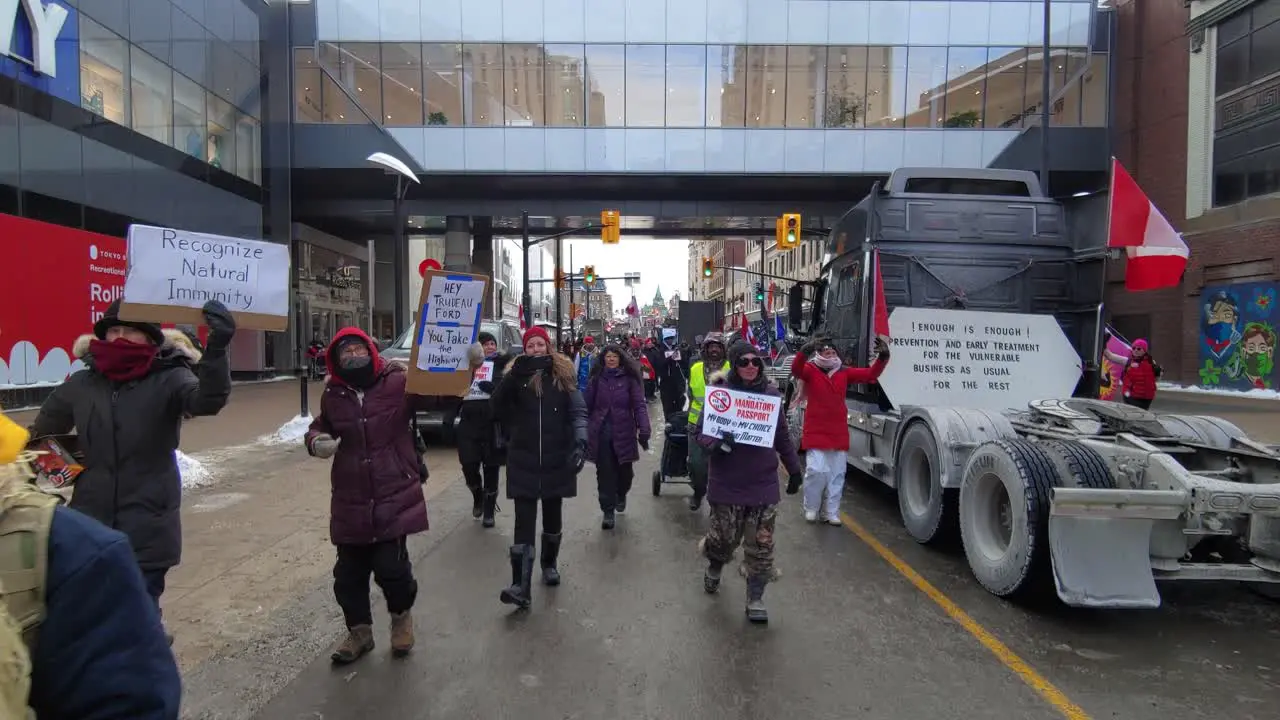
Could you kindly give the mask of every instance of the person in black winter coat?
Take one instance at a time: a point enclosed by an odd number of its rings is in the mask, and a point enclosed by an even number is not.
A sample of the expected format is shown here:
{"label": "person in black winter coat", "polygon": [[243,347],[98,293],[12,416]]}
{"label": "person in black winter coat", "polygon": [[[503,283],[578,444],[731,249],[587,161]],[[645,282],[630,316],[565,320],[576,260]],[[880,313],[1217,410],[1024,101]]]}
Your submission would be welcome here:
{"label": "person in black winter coat", "polygon": [[501,465],[505,464],[505,450],[501,443],[490,400],[493,392],[501,380],[504,369],[511,359],[509,355],[498,353],[497,338],[488,332],[480,332],[477,337],[480,356],[472,358],[473,383],[460,408],[456,438],[459,459],[467,485],[473,496],[473,518],[482,519],[482,526],[489,529],[495,525],[496,503]]}
{"label": "person in black winter coat", "polygon": [[659,347],[658,361],[655,365],[663,409],[663,418],[683,408],[685,400],[685,391],[689,369],[688,352],[682,350],[675,335],[671,334],[663,338],[663,344]]}
{"label": "person in black winter coat", "polygon": [[526,609],[530,604],[538,503],[542,504],[541,568],[544,585],[555,586],[561,582],[556,563],[561,542],[563,499],[577,496],[577,476],[586,461],[587,423],[585,403],[578,387],[571,359],[553,352],[548,333],[536,325],[524,334],[525,354],[514,358],[492,397],[494,414],[501,418],[507,437],[507,497],[515,502],[514,542],[510,549],[512,583],[500,593],[502,602]]}
{"label": "person in black winter coat", "polygon": [[77,478],[70,506],[128,536],[152,598],[158,606],[168,570],[181,562],[181,481],[176,456],[183,417],[213,416],[224,407],[232,390],[227,350],[236,330],[234,318],[222,303],[210,300],[203,308],[204,320],[210,331],[203,356],[197,364],[188,352],[168,342],[158,324],[124,321],[119,318],[120,301],[115,301],[95,324],[82,358],[85,368],[73,374],[47,398],[29,430],[34,438],[64,434],[76,429],[85,469]]}

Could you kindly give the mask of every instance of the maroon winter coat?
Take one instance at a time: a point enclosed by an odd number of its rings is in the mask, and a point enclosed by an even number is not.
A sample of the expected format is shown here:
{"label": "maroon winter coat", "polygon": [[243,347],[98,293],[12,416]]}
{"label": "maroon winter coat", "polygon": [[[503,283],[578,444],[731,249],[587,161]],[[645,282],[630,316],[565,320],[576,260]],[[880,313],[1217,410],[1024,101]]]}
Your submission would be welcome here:
{"label": "maroon winter coat", "polygon": [[411,417],[418,396],[406,395],[406,376],[404,366],[386,363],[379,355],[375,343],[357,328],[346,328],[335,335],[326,353],[328,358],[338,340],[354,334],[369,346],[378,380],[362,394],[334,375],[328,376],[319,414],[313,421],[304,439],[309,449],[316,435],[323,433],[341,441],[332,461],[331,474],[331,541],[335,544],[370,544],[428,530],[427,508],[419,474],[419,461],[411,429]]}
{"label": "maroon winter coat", "polygon": [[647,405],[645,400],[642,381],[625,368],[610,369],[606,368],[589,379],[585,397],[588,414],[588,460],[596,462],[598,455],[601,425],[607,415],[610,421],[613,449],[618,463],[632,463],[639,459],[637,436],[649,436],[651,431]]}

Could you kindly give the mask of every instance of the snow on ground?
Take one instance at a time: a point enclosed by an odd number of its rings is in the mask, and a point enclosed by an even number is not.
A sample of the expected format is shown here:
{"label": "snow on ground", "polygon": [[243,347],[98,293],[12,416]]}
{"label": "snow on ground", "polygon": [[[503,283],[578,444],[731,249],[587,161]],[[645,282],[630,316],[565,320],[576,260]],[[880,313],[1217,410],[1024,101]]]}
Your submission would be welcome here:
{"label": "snow on ground", "polygon": [[200,461],[179,451],[175,451],[180,472],[181,482],[183,489],[191,489],[206,486],[212,482],[212,473],[209,467]]}
{"label": "snow on ground", "polygon": [[258,442],[262,444],[283,444],[301,441],[312,421],[312,417],[299,415],[288,421],[273,433],[260,438]]}
{"label": "snow on ground", "polygon": [[1179,392],[1207,394],[1238,398],[1243,397],[1258,399],[1280,399],[1280,394],[1277,390],[1269,389],[1236,390],[1217,388],[1208,388],[1197,386],[1182,386],[1171,383],[1158,383],[1159,389]]}

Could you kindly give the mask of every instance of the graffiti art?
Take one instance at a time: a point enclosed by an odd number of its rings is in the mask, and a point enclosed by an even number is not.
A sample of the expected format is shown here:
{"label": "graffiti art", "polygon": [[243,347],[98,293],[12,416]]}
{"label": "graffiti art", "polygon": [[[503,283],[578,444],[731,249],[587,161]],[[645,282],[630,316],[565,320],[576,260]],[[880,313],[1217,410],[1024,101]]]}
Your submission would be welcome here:
{"label": "graffiti art", "polygon": [[1242,390],[1272,388],[1275,380],[1274,356],[1277,344],[1277,332],[1270,320],[1277,298],[1276,282],[1258,282],[1206,287],[1202,295],[1206,300],[1201,307],[1200,336],[1200,381],[1203,386]]}
{"label": "graffiti art", "polygon": [[1122,388],[1124,369],[1130,355],[1130,345],[1112,334],[1108,334],[1100,362],[1099,399],[1121,402],[1123,397]]}

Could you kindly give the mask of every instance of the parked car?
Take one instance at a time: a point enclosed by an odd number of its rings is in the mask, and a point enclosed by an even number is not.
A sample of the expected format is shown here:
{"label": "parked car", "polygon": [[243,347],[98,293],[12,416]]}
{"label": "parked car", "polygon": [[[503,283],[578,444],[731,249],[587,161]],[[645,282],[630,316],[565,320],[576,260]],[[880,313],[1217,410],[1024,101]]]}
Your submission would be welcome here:
{"label": "parked car", "polygon": [[[417,414],[417,425],[420,432],[424,435],[431,433],[438,435],[447,443],[453,443],[461,398],[452,396],[436,396]],[[499,347],[503,352],[514,353],[522,352],[521,336],[517,322],[513,320],[504,319],[495,321],[484,321],[481,325],[481,331],[493,334],[498,340]],[[415,328],[412,326],[407,329],[388,347],[381,351],[382,356],[389,360],[398,360],[408,365],[410,361]]]}

